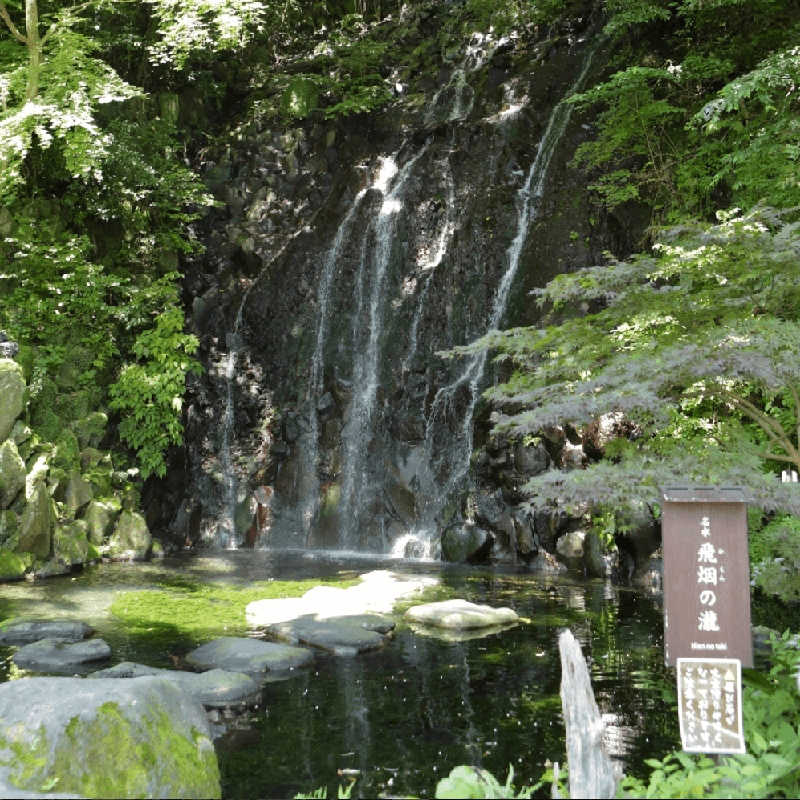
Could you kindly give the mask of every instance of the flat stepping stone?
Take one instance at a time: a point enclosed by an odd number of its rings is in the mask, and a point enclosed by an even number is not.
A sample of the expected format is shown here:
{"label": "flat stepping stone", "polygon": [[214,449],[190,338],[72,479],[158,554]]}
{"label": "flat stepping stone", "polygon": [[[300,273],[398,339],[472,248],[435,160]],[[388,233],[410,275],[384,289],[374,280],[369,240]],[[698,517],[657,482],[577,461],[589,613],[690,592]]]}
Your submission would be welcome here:
{"label": "flat stepping stone", "polygon": [[414,623],[408,624],[413,634],[434,638],[441,641],[454,643],[483,638],[498,634],[515,627],[515,623],[477,628],[462,629],[437,627]]}
{"label": "flat stepping stone", "polygon": [[491,606],[475,604],[462,599],[453,599],[445,601],[423,604],[409,608],[405,614],[407,620],[421,624],[449,629],[471,629],[502,625],[517,622],[519,618],[516,612],[507,607],[496,608]]}
{"label": "flat stepping stone", "polygon": [[19,667],[39,672],[72,672],[83,665],[109,658],[111,654],[111,650],[108,644],[101,639],[92,639],[75,643],[71,643],[58,639],[45,639],[23,646],[13,655],[12,659]]}
{"label": "flat stepping stone", "polygon": [[187,655],[185,660],[189,665],[202,670],[209,670],[217,668],[229,671],[253,674],[268,672],[285,672],[305,665],[313,660],[313,654],[307,649],[242,637],[223,637],[202,645]]}
{"label": "flat stepping stone", "polygon": [[299,598],[266,599],[252,602],[246,608],[246,617],[248,624],[254,627],[265,627],[311,615],[319,619],[379,613],[390,613],[398,600],[408,597],[438,582],[434,577],[400,575],[384,570],[377,570],[360,575],[361,583],[346,589],[323,585],[314,587]]}
{"label": "flat stepping stone", "polygon": [[118,678],[123,679],[147,676],[156,676],[163,677],[177,684],[181,689],[208,708],[228,708],[234,706],[240,707],[257,704],[260,699],[261,690],[259,684],[251,677],[242,673],[216,669],[200,673],[156,668],[132,662],[123,662],[112,667],[90,674],[88,678]]}
{"label": "flat stepping stone", "polygon": [[81,621],[65,620],[31,619],[25,620],[9,619],[0,624],[0,645],[22,645],[46,639],[57,639],[72,642],[78,642],[90,636],[94,631],[90,626]]}
{"label": "flat stepping stone", "polygon": [[352,656],[382,647],[387,640],[387,635],[395,626],[393,621],[382,616],[365,614],[331,618],[321,618],[311,615],[270,626],[267,631],[277,638],[295,644],[303,644],[321,649],[339,656]]}

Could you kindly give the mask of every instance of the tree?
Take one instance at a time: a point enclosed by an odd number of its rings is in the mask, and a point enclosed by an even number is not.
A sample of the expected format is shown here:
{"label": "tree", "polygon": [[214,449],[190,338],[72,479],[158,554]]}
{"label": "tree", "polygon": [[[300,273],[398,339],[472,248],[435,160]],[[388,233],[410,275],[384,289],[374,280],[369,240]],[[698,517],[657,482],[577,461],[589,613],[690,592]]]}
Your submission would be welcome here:
{"label": "tree", "polygon": [[659,502],[659,486],[693,481],[744,485],[761,508],[800,511],[800,494],[795,486],[780,484],[772,464],[800,466],[800,250],[800,224],[795,213],[760,207],[747,214],[722,214],[715,225],[695,223],[663,232],[652,253],[559,276],[537,293],[540,305],[552,305],[552,313],[573,312],[569,318],[542,329],[524,328],[490,334],[460,352],[493,347],[516,368],[510,380],[486,392],[499,411],[493,414],[494,431],[533,436],[552,425],[584,426],[606,412],[619,414],[635,424],[635,438],[621,437],[607,446],[605,460],[573,472],[552,471],[533,479],[526,487],[535,501],[554,500],[576,509],[605,505]]}

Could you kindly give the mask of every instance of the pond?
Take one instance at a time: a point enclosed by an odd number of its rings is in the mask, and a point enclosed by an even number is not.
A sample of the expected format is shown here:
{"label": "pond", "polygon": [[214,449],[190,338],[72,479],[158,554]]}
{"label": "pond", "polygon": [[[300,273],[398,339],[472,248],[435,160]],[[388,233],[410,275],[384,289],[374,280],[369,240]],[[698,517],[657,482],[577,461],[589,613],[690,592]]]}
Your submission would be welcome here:
{"label": "pond", "polygon": [[[131,660],[158,666],[174,666],[191,647],[212,636],[237,634],[210,619],[202,634],[183,634],[168,642],[162,630],[125,626],[111,614],[111,603],[124,591],[175,586],[177,582],[239,588],[264,580],[349,579],[377,567],[439,578],[438,595],[513,607],[526,621],[514,628],[480,638],[450,642],[400,624],[385,649],[350,659],[318,654],[313,665],[286,680],[265,684],[259,708],[223,722],[217,744],[225,798],[288,797],[326,785],[329,797],[356,778],[353,797],[432,796],[437,780],[461,763],[486,767],[503,781],[512,764],[517,787],[538,781],[548,761],[564,761],[564,733],[559,695],[560,669],[557,640],[559,629],[569,626],[589,660],[595,695],[607,725],[607,746],[628,772],[641,769],[643,758],[672,749],[678,740],[671,679],[663,665],[661,601],[638,590],[616,587],[602,581],[581,581],[490,569],[444,567],[438,563],[396,562],[309,552],[248,551],[179,558],[148,564],[109,564],[86,568],[82,573],[33,584],[8,584],[0,588],[0,615],[64,616],[88,621],[111,646],[115,661]],[[0,681],[24,675],[8,659],[11,649],[0,650]]]}

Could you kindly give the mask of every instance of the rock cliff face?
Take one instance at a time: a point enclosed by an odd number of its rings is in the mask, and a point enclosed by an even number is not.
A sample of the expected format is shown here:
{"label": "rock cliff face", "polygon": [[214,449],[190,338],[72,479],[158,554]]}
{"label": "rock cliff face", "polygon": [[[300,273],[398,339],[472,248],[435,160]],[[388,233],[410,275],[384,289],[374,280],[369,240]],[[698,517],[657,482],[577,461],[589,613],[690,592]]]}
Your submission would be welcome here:
{"label": "rock cliff face", "polygon": [[[532,559],[542,539],[556,537],[569,526],[519,507],[524,477],[551,466],[581,466],[565,433],[542,445],[487,440],[488,418],[479,392],[495,378],[496,368],[480,353],[445,360],[437,353],[473,341],[490,329],[535,323],[538,314],[528,292],[560,272],[599,261],[603,250],[626,254],[643,229],[599,214],[586,197],[587,178],[569,164],[590,123],[560,101],[574,89],[591,84],[604,68],[588,3],[584,15],[558,30],[521,32],[504,40],[477,34],[435,59],[385,112],[332,121],[310,118],[292,128],[273,130],[251,124],[227,157],[207,166],[207,183],[224,204],[203,220],[204,257],[187,271],[186,289],[208,372],[191,385],[186,424],[186,449],[173,463],[173,484],[150,504],[150,525],[168,523],[179,538],[221,546],[262,544],[437,555],[439,536],[447,526],[477,523],[492,530],[496,555]],[[440,23],[447,4],[412,22],[420,29]]]}

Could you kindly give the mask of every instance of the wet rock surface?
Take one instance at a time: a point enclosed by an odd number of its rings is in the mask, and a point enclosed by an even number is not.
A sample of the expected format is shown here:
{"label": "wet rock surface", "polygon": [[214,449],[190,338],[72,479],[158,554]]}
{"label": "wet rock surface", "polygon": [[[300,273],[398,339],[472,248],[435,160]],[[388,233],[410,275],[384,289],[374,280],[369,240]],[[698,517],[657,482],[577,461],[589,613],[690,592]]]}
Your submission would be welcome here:
{"label": "wet rock surface", "polygon": [[15,664],[21,668],[39,672],[51,672],[60,673],[85,670],[89,664],[110,658],[111,650],[108,644],[100,638],[71,643],[58,639],[43,639],[23,646],[12,657]]}
{"label": "wet rock surface", "polygon": [[55,639],[70,642],[78,642],[88,637],[93,633],[93,629],[84,622],[69,620],[54,620],[40,619],[18,620],[13,618],[0,623],[0,644],[7,645],[23,645],[39,641],[43,639]]}
{"label": "wet rock surface", "polygon": [[321,649],[340,656],[352,656],[382,647],[388,640],[388,635],[395,626],[393,621],[377,615],[354,615],[350,616],[319,619],[313,616],[306,616],[290,621],[269,626],[266,631],[276,638],[295,644],[302,644]]}
{"label": "wet rock surface", "polygon": [[493,607],[486,605],[477,604],[461,599],[450,600],[413,606],[405,612],[405,617],[408,621],[425,625],[450,629],[466,629],[499,626],[519,621],[519,617],[516,612],[507,607]]}
{"label": "wet rock surface", "polygon": [[267,672],[286,672],[306,665],[313,661],[313,653],[307,649],[242,637],[223,637],[207,643],[190,652],[186,657],[186,662],[197,669],[205,670],[218,669],[255,675]]}
{"label": "wet rock surface", "polygon": [[78,678],[25,678],[0,685],[0,781],[22,790],[38,790],[52,781],[62,793],[98,797],[220,797],[219,771],[206,716],[202,706],[171,682],[157,676],[123,680],[86,680]]}
{"label": "wet rock surface", "polygon": [[112,667],[91,674],[87,677],[92,679],[111,678],[121,679],[148,676],[159,676],[171,681],[207,708],[222,708],[252,705],[259,701],[261,689],[258,683],[251,677],[242,673],[216,669],[200,673],[156,668],[132,662],[123,662]]}

